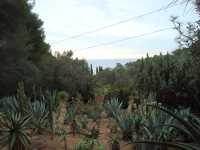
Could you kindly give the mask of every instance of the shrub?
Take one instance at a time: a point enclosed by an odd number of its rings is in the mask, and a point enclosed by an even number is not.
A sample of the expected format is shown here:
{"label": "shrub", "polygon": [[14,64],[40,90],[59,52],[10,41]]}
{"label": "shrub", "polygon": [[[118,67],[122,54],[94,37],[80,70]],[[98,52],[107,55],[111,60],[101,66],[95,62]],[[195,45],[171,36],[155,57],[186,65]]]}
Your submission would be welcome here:
{"label": "shrub", "polygon": [[68,95],[65,91],[61,91],[57,93],[57,99],[58,101],[63,100],[67,100],[68,96]]}

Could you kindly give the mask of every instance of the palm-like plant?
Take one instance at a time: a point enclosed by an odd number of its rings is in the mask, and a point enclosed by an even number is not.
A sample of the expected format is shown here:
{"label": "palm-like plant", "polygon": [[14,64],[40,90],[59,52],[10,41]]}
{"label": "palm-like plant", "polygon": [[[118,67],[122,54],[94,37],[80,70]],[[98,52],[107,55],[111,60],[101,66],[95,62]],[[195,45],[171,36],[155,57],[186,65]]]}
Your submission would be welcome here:
{"label": "palm-like plant", "polygon": [[119,112],[122,106],[122,103],[117,99],[113,99],[106,101],[104,105],[104,109],[105,108],[107,112],[110,117],[114,117],[116,113],[117,114]]}
{"label": "palm-like plant", "polygon": [[25,150],[26,148],[30,143],[29,137],[27,131],[28,127],[31,117],[29,116],[24,116],[20,113],[12,112],[13,111],[9,111],[5,113],[4,113],[0,121],[1,126],[0,133],[0,145],[4,146],[8,145],[8,149],[11,150]]}
{"label": "palm-like plant", "polygon": [[36,131],[34,132],[41,133],[41,131],[47,127],[48,123],[48,114],[49,114],[46,106],[44,102],[38,101],[36,101],[31,104],[30,105],[29,112],[32,117],[31,118],[31,124],[32,128]]}

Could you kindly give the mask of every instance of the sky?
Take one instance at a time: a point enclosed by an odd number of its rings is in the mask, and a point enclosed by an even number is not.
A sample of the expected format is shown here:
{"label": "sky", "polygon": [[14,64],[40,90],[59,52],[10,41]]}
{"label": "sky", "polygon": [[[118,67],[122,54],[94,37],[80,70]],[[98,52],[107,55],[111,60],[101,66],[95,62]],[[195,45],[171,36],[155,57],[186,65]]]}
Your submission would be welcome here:
{"label": "sky", "polygon": [[[168,4],[172,0],[104,0],[37,0],[33,11],[37,13],[44,23],[43,27],[46,35],[46,40],[51,46],[52,52],[58,51],[61,52],[71,50],[74,52],[74,57],[89,59],[122,59],[139,58],[146,56],[147,52],[151,56],[156,54],[170,52],[178,48],[178,46],[175,40],[177,33],[175,30],[168,30],[161,32],[136,38],[134,38],[120,42],[116,42],[115,44],[107,45],[102,44],[113,41],[117,41],[129,37],[141,35],[165,28],[174,27],[170,20],[170,16],[178,16],[180,21],[184,23],[197,21],[198,17],[192,4],[185,7],[185,5],[178,5],[163,11],[146,16],[114,26],[89,34],[82,34],[83,33],[124,20],[146,13],[156,10]],[[79,33],[83,35],[75,38],[71,38],[75,35],[79,35]],[[100,46],[95,46],[101,44],[103,45]]]}

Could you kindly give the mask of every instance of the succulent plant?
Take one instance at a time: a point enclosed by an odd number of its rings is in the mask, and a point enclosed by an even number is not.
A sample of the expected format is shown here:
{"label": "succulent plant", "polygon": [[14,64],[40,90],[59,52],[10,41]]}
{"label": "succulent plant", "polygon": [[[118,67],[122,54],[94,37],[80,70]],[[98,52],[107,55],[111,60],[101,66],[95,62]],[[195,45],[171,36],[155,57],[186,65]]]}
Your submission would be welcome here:
{"label": "succulent plant", "polygon": [[115,118],[118,125],[122,132],[123,138],[125,140],[132,140],[134,128],[134,116],[130,113],[125,112],[121,112],[120,114],[115,115]]}
{"label": "succulent plant", "polygon": [[104,105],[104,107],[106,111],[110,117],[114,117],[117,113],[119,113],[120,110],[122,106],[122,103],[117,99],[110,99],[112,100],[107,100]]}
{"label": "succulent plant", "polygon": [[32,117],[31,118],[31,126],[34,130],[35,132],[40,133],[42,132],[42,130],[46,129],[48,125],[48,115],[49,113],[47,108],[44,102],[38,101],[36,101],[31,104],[30,103],[29,112]]}
{"label": "succulent plant", "polygon": [[27,130],[28,129],[31,117],[32,116],[24,116],[20,113],[17,113],[11,111],[4,114],[3,113],[2,119],[0,122],[1,126],[2,126],[0,130],[0,145],[6,146],[7,144],[9,150],[26,150],[27,147],[30,143],[30,141]]}

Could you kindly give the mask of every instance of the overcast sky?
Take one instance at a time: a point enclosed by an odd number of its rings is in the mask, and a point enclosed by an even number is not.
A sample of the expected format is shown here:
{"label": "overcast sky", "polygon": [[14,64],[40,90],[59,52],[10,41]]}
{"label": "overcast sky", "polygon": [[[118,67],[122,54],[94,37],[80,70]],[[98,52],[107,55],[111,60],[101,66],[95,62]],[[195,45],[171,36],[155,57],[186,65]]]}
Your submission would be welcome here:
{"label": "overcast sky", "polygon": [[183,22],[196,21],[198,17],[192,5],[189,5],[185,10],[185,5],[180,5],[161,12],[146,16],[136,20],[128,22],[90,34],[85,35],[78,38],[70,38],[71,36],[96,29],[100,27],[115,23],[123,20],[155,10],[167,5],[172,0],[98,0],[36,0],[36,4],[34,10],[44,22],[44,28],[46,36],[46,40],[51,46],[52,51],[62,51],[70,49],[74,51],[74,56],[76,57],[88,59],[123,58],[139,58],[146,55],[147,52],[151,55],[162,53],[171,52],[179,46],[175,43],[175,38],[177,34],[175,30],[169,30],[154,34],[138,38],[132,39],[111,45],[106,45],[89,49],[83,49],[85,48],[102,43],[123,39],[131,36],[135,36],[150,32],[164,28],[172,27],[172,23],[170,21],[170,16],[180,16],[179,20]]}

